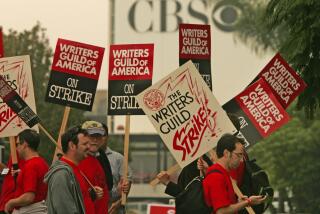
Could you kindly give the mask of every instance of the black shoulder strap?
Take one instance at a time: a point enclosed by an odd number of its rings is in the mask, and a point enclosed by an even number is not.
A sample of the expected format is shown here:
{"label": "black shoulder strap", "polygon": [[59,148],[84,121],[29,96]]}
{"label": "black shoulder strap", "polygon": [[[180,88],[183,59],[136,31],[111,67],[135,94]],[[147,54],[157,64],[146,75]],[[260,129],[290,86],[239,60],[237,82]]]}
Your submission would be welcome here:
{"label": "black shoulder strap", "polygon": [[210,170],[206,175],[206,177],[211,174],[216,172],[222,174],[222,172],[221,171],[217,169],[212,169],[214,170]]}
{"label": "black shoulder strap", "polygon": [[[255,168],[253,167],[258,164],[256,164],[256,159],[247,159],[249,160],[245,160],[245,170],[250,173],[252,174],[253,173]],[[257,167],[261,168],[260,166]]]}
{"label": "black shoulder strap", "polygon": [[97,156],[97,158],[101,165],[104,171],[107,183],[108,188],[110,192],[111,192],[113,185],[113,178],[111,166],[110,162],[105,152],[101,148],[97,151],[99,152],[99,156]]}

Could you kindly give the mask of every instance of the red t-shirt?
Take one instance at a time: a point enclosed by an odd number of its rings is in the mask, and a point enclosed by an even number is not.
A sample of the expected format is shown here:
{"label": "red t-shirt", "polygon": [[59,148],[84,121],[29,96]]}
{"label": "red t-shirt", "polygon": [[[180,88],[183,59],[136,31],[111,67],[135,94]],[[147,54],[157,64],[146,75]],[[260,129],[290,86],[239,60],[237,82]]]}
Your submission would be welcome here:
{"label": "red t-shirt", "polygon": [[209,206],[213,207],[215,213],[219,208],[226,207],[232,204],[236,203],[236,198],[235,193],[233,189],[230,177],[230,174],[219,164],[217,163],[208,168],[207,173],[212,170],[218,170],[222,173],[216,172],[214,172],[209,175],[204,179],[203,184],[204,195],[206,202]]}
{"label": "red t-shirt", "polygon": [[108,212],[109,193],[108,188],[106,184],[106,179],[104,171],[100,163],[96,158],[92,156],[88,156],[88,157],[81,161],[79,165],[80,170],[85,174],[92,184],[92,185],[101,187],[103,189],[104,193],[102,198],[98,200],[97,199],[94,201],[95,205],[95,213],[102,213],[107,214]]}
{"label": "red t-shirt", "polygon": [[19,174],[17,178],[17,187],[15,193],[15,198],[16,198],[27,192],[31,192],[35,193],[35,198],[33,202],[34,203],[41,201],[46,199],[47,191],[47,184],[43,182],[45,174],[47,173],[49,168],[48,165],[44,159],[40,157],[33,157],[32,159],[26,160],[24,166]]}
{"label": "red t-shirt", "polygon": [[[9,157],[9,160],[6,167],[10,169],[7,175],[5,175],[3,180],[0,198],[0,211],[3,211],[5,205],[10,199],[15,198],[15,184],[14,177],[11,175],[12,161],[11,157]],[[17,152],[18,166],[20,170],[24,165],[25,161],[21,159],[20,160]]]}
{"label": "red t-shirt", "polygon": [[72,162],[62,157],[60,160],[63,161],[69,165],[73,170],[75,176],[79,184],[82,194],[83,197],[86,214],[95,214],[95,209],[93,201],[92,201],[90,196],[89,191],[90,186],[89,185],[81,173],[79,167]]}

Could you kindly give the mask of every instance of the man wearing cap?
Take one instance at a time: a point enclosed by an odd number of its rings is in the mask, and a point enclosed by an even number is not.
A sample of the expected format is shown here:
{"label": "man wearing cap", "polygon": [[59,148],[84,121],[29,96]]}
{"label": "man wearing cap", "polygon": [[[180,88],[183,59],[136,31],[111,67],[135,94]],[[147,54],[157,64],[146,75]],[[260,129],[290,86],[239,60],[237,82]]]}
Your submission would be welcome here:
{"label": "man wearing cap", "polygon": [[103,136],[105,135],[105,130],[100,122],[93,121],[87,121],[82,124],[82,129],[86,130],[88,134],[89,140],[89,150],[88,157],[81,161],[79,166],[80,168],[92,183],[94,185],[96,185],[102,188],[104,193],[102,198],[98,200],[99,199],[94,199],[95,209],[95,213],[108,213],[109,192],[107,184],[105,171],[102,164],[101,164],[96,157],[99,154],[98,149],[100,148]]}

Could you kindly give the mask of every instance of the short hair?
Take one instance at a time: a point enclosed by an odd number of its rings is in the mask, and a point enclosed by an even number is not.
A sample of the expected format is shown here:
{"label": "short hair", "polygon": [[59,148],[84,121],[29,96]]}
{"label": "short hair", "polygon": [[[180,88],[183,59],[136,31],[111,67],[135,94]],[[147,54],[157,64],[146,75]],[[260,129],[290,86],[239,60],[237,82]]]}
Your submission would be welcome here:
{"label": "short hair", "polygon": [[103,127],[105,130],[105,135],[103,136],[108,136],[108,127],[105,123],[101,123]]}
{"label": "short hair", "polygon": [[79,141],[78,136],[78,134],[82,133],[83,134],[86,136],[88,135],[87,131],[84,129],[82,129],[80,125],[79,125],[68,129],[61,137],[61,142],[62,150],[64,153],[68,152],[69,147],[68,146],[68,145],[70,141],[74,144],[77,145]]}
{"label": "short hair", "polygon": [[244,144],[243,139],[237,137],[231,134],[227,133],[228,134],[224,134],[219,140],[217,144],[216,151],[217,157],[219,158],[223,157],[224,150],[226,149],[230,152],[234,151],[236,147],[236,143],[239,143]]}
{"label": "short hair", "polygon": [[19,140],[21,145],[24,141],[25,142],[29,145],[27,146],[36,152],[40,143],[40,137],[38,133],[35,130],[31,129],[26,129],[24,130],[18,134]]}

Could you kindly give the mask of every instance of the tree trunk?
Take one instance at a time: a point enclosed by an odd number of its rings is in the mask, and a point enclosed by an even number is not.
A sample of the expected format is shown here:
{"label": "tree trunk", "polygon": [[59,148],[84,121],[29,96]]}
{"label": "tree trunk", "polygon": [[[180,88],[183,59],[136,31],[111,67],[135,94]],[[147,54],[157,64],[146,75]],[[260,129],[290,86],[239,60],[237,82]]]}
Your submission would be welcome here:
{"label": "tree trunk", "polygon": [[278,213],[285,213],[285,206],[286,190],[282,188],[280,189],[279,190],[278,205]]}

